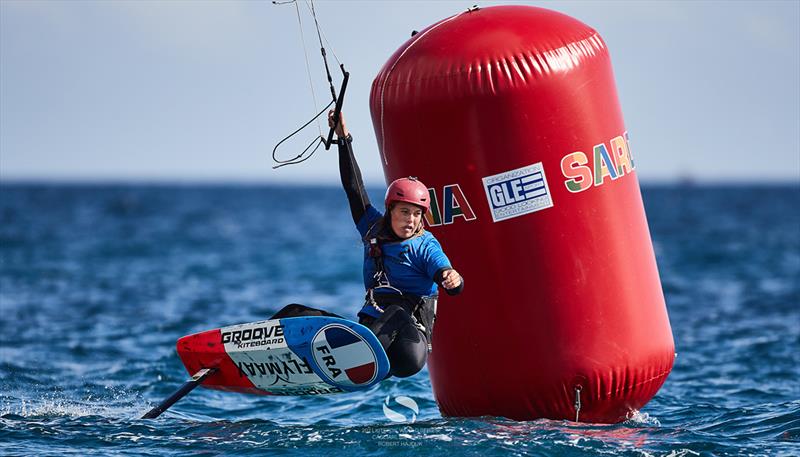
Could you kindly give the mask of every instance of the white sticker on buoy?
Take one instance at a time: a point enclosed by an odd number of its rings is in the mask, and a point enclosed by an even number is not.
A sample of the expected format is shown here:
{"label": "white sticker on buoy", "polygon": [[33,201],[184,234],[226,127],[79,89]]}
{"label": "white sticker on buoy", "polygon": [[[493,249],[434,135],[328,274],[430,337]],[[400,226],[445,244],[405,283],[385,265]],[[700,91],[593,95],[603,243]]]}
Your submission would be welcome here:
{"label": "white sticker on buoy", "polygon": [[483,178],[483,182],[492,215],[493,221],[497,222],[542,210],[554,206],[545,175],[541,162]]}

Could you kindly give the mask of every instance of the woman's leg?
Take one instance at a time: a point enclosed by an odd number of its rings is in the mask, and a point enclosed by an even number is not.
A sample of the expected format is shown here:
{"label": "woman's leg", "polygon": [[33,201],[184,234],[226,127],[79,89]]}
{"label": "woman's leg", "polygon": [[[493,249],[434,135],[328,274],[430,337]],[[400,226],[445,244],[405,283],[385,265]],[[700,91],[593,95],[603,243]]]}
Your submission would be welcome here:
{"label": "woman's leg", "polygon": [[427,349],[428,343],[424,335],[417,327],[408,312],[398,305],[392,305],[385,308],[384,312],[378,320],[365,315],[361,317],[360,322],[374,332],[386,352],[391,365],[390,374],[397,377],[406,377],[414,375],[422,369],[427,359]]}

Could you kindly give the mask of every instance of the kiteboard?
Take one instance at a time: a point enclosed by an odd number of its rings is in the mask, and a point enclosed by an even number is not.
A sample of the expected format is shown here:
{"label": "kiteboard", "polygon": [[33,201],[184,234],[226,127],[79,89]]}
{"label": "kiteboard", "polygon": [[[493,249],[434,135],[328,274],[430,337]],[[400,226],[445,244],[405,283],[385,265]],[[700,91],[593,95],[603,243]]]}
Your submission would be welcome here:
{"label": "kiteboard", "polygon": [[192,378],[174,394],[143,417],[148,418],[156,417],[197,386],[226,391],[252,394],[293,396],[330,394],[368,389],[386,378],[390,368],[388,357],[375,335],[365,326],[342,318],[316,316],[275,319],[224,327],[181,337],[177,343],[178,355]]}

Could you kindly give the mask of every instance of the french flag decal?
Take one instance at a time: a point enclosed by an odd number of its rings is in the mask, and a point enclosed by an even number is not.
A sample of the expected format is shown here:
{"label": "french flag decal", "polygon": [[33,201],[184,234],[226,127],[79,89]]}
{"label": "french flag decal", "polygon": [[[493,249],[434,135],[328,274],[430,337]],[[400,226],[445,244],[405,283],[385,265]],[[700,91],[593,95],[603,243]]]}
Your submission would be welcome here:
{"label": "french flag decal", "polygon": [[312,340],[313,354],[316,363],[326,378],[332,383],[347,386],[357,386],[369,383],[374,380],[377,374],[377,363],[375,353],[366,341],[346,326],[336,324],[332,324],[321,328]]}

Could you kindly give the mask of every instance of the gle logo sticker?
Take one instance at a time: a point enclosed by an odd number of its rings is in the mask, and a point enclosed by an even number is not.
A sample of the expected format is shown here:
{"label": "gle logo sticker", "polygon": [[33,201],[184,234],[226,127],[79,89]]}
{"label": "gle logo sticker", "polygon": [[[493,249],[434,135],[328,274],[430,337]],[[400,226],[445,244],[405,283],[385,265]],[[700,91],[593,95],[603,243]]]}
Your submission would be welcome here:
{"label": "gle logo sticker", "polygon": [[593,186],[597,187],[605,183],[607,177],[612,181],[631,173],[635,168],[635,164],[631,155],[628,135],[626,131],[622,136],[613,137],[609,142],[611,149],[607,148],[605,143],[596,144],[593,148],[593,159],[591,165],[586,154],[580,151],[573,152],[563,157],[561,161],[561,169],[565,179],[565,186],[572,193],[582,192]]}
{"label": "gle logo sticker", "polygon": [[492,215],[493,221],[496,222],[520,216],[552,207],[553,203],[541,162],[483,178],[483,182]]}
{"label": "gle logo sticker", "polygon": [[456,218],[461,217],[466,221],[476,220],[476,216],[459,185],[457,184],[444,185],[443,191],[442,206],[442,211],[441,211],[435,188],[428,188],[431,203],[430,210],[423,215],[428,226],[448,225],[453,223]]}

